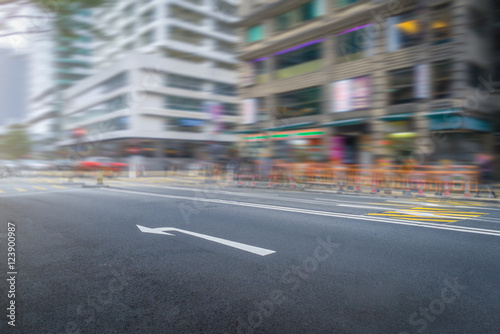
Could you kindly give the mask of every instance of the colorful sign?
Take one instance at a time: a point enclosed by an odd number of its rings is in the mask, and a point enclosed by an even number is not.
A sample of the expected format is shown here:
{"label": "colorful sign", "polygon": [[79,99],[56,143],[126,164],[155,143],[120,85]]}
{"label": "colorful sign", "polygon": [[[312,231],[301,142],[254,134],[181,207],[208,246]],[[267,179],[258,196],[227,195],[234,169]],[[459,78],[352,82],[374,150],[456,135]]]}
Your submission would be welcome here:
{"label": "colorful sign", "polygon": [[369,108],[371,101],[371,82],[370,77],[366,76],[357,78],[339,81],[332,83],[332,87],[333,91],[332,96],[334,97],[333,104],[333,112],[344,112]]}
{"label": "colorful sign", "polygon": [[416,80],[415,91],[415,97],[421,99],[425,99],[430,97],[430,77],[429,68],[428,64],[421,64],[416,66],[415,77],[416,75],[415,82]]}
{"label": "colorful sign", "polygon": [[268,135],[264,134],[258,134],[249,136],[245,136],[241,139],[244,141],[254,141],[277,140],[282,140],[301,139],[320,138],[325,135],[325,131],[321,129],[308,129],[304,130],[281,132],[276,132]]}
{"label": "colorful sign", "polygon": [[252,124],[256,123],[257,119],[257,99],[244,99],[243,102],[242,106],[243,110],[242,115],[243,113],[243,123],[244,125],[248,124]]}

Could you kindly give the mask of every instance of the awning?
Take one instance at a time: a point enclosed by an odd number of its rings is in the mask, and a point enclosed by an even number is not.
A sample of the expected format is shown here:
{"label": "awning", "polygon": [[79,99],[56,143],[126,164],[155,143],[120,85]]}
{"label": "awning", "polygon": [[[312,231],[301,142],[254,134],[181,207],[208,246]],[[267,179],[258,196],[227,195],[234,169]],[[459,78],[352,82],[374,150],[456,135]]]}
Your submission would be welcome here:
{"label": "awning", "polygon": [[386,115],[378,118],[378,120],[390,122],[393,121],[400,121],[407,120],[411,118],[412,118],[413,114],[409,113],[404,113],[406,114],[402,114]]}
{"label": "awning", "polygon": [[234,134],[253,134],[258,133],[262,130],[258,129],[248,129],[246,130],[242,130],[232,131],[229,133]]}
{"label": "awning", "polygon": [[430,118],[450,115],[457,114],[461,111],[458,109],[451,109],[447,110],[440,110],[432,111],[424,115]]}
{"label": "awning", "polygon": [[292,124],[288,125],[285,125],[269,128],[263,130],[267,131],[277,131],[286,130],[297,129],[309,126],[314,124],[314,122],[303,122],[301,123]]}
{"label": "awning", "polygon": [[327,127],[344,126],[355,125],[363,123],[366,119],[367,118],[358,118],[356,119],[352,119],[335,121],[321,124],[323,127]]}

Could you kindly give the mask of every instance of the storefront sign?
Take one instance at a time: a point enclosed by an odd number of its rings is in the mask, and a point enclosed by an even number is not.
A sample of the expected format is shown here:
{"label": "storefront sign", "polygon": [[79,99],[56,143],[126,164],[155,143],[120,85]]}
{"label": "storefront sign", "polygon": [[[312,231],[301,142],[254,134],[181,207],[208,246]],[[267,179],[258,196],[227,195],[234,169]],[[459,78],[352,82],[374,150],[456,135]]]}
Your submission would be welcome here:
{"label": "storefront sign", "polygon": [[344,157],[345,145],[345,137],[338,136],[334,136],[331,138],[330,157],[332,160],[343,161]]}
{"label": "storefront sign", "polygon": [[369,76],[345,80],[332,83],[333,108],[333,112],[343,112],[355,110],[365,109],[370,107],[371,99],[371,81]]}
{"label": "storefront sign", "polygon": [[429,64],[421,64],[416,66],[416,69],[415,73],[416,77],[415,79],[416,83],[415,88],[415,97],[421,99],[425,99],[430,97],[430,79]]}
{"label": "storefront sign", "polygon": [[243,102],[242,106],[243,110],[243,124],[252,124],[256,123],[257,119],[257,99],[244,99]]}
{"label": "storefront sign", "polygon": [[455,130],[462,129],[475,131],[486,132],[492,132],[492,123],[480,119],[460,116],[459,116],[438,117],[434,118],[430,118],[430,130]]}
{"label": "storefront sign", "polygon": [[268,135],[264,134],[258,134],[249,136],[245,136],[241,139],[244,141],[255,141],[276,140],[280,140],[301,139],[318,138],[322,137],[325,133],[323,129],[307,129],[309,130],[304,130],[281,132],[276,132]]}

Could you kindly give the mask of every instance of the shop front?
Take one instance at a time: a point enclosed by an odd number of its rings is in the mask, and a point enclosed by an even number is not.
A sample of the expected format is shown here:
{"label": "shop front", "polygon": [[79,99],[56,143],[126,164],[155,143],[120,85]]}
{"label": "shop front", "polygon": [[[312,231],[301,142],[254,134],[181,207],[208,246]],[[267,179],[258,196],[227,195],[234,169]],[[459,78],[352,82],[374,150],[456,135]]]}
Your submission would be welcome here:
{"label": "shop front", "polygon": [[427,114],[429,121],[429,126],[435,147],[435,151],[432,155],[432,161],[437,162],[440,160],[449,160],[455,163],[462,164],[473,164],[476,160],[477,153],[490,153],[493,148],[489,143],[492,139],[493,133],[493,123],[487,120],[461,114],[455,110],[449,111],[434,111]]}
{"label": "shop front", "polygon": [[301,130],[263,133],[243,136],[240,147],[241,156],[256,159],[271,159],[284,162],[320,162],[325,161],[326,157],[323,142],[323,138],[326,132],[322,129],[308,129]]}
{"label": "shop front", "polygon": [[411,114],[398,114],[394,115],[389,115],[381,117],[378,119],[384,122],[384,132],[382,145],[386,153],[384,154],[396,163],[404,161],[413,157],[415,150],[415,141],[417,137],[416,126]]}
{"label": "shop front", "polygon": [[326,127],[332,127],[331,135],[327,139],[329,146],[329,154],[328,158],[332,163],[349,164],[368,164],[372,163],[372,158],[370,150],[370,136],[365,118],[360,118],[356,119],[352,119],[336,121],[323,124]]}

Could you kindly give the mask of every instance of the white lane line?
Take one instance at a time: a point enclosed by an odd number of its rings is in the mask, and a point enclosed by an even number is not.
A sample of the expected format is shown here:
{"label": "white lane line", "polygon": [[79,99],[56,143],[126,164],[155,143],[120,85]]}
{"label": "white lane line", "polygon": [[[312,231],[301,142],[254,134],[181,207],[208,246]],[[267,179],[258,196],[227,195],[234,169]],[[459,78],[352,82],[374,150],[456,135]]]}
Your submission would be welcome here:
{"label": "white lane line", "polygon": [[0,195],[0,198],[6,197],[5,198],[13,197],[32,196],[38,196],[53,193],[70,192],[79,191],[83,189],[71,189],[69,190],[57,190],[51,191],[37,192],[33,192],[17,194],[4,194]]}
{"label": "white lane line", "polygon": [[186,234],[221,244],[238,249],[255,254],[262,256],[270,255],[276,252],[276,251],[266,249],[237,242],[232,241],[220,238],[198,233],[184,230],[176,228],[167,227],[163,228],[149,228],[138,225],[137,226],[142,232],[146,233],[161,234],[173,236],[173,234],[167,232],[178,232]]}
{"label": "white lane line", "polygon": [[161,194],[144,193],[132,191],[104,188],[101,190],[105,191],[130,194],[144,196],[175,199],[180,199],[194,201],[208,202],[247,207],[251,207],[281,211],[300,213],[314,215],[333,217],[351,219],[370,221],[374,221],[394,224],[410,226],[429,228],[453,231],[459,232],[479,234],[496,236],[500,237],[500,230],[495,230],[483,229],[468,227],[419,222],[413,222],[387,218],[380,218],[372,216],[355,215],[330,212],[277,206],[242,202],[224,200],[200,198]]}
{"label": "white lane line", "polygon": [[342,204],[335,204],[335,206],[341,207],[360,208],[364,209],[368,209],[373,210],[371,209],[380,210],[399,210],[402,208],[393,208],[388,205],[385,205],[381,204],[381,206],[366,206],[360,205]]}

